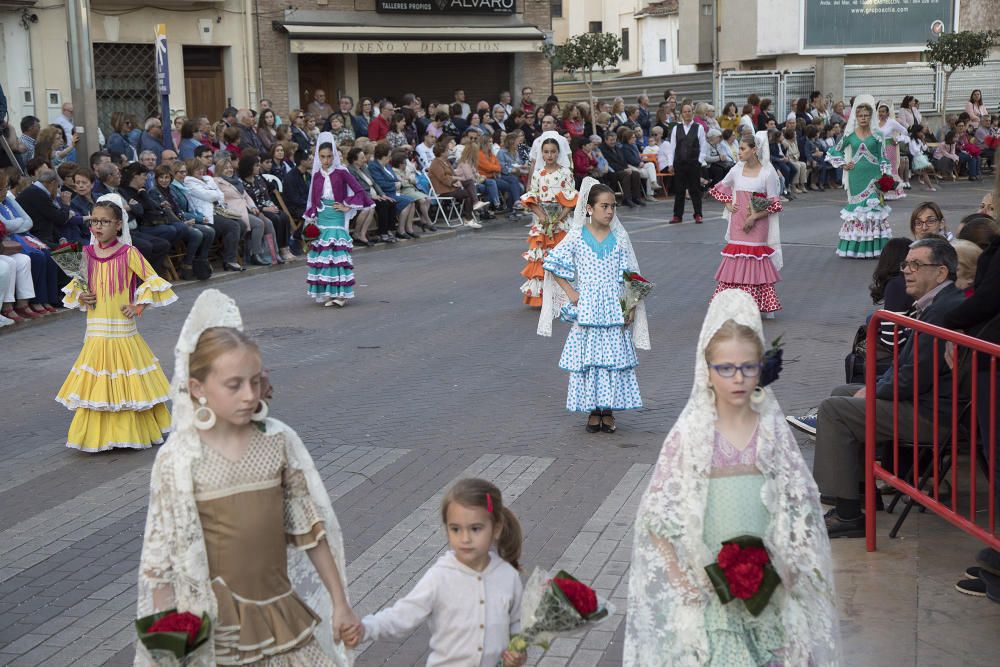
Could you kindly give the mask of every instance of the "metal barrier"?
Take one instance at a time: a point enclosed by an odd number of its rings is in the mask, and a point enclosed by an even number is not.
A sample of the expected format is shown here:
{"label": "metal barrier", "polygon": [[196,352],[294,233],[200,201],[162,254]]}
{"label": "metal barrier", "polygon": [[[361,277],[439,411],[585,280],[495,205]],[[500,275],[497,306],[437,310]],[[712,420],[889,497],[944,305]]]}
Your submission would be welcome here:
{"label": "metal barrier", "polygon": [[792,71],[727,71],[722,73],[720,97],[722,106],[730,102],[736,102],[738,110],[742,109],[748,95],[755,94],[762,99],[769,97],[772,101],[771,111],[779,121],[783,122],[794,102],[801,97],[808,99],[810,92],[815,88],[815,73],[812,69]]}
{"label": "metal barrier", "polygon": [[[866,542],[868,552],[876,549],[875,481],[880,480],[957,527],[995,549],[1000,549],[1000,537],[997,532],[997,452],[997,365],[1000,358],[1000,345],[880,309],[872,317],[867,329],[865,475]],[[901,475],[898,375],[894,384],[891,471],[876,461],[876,447],[881,443],[876,441],[876,353],[881,321],[894,323],[894,342],[898,342],[899,328],[909,328],[913,343],[913,405],[918,406],[920,369],[918,352],[921,345],[933,345],[933,367],[922,371],[932,373],[933,411],[931,418],[934,434],[930,446],[918,442],[919,409],[914,409],[912,442],[903,442],[912,448],[912,468]],[[939,345],[945,345],[950,358],[951,420],[947,442],[940,443],[939,404],[940,388]],[[988,505],[985,522],[977,518],[977,463],[981,460],[978,435],[985,435],[988,445],[985,457]],[[988,360],[989,404],[986,435],[978,432],[979,389],[978,384],[981,363]],[[959,507],[959,454],[969,453],[967,514]],[[940,497],[941,464],[948,466],[945,474],[950,473],[950,499]],[[899,345],[893,345],[893,370],[898,373]],[[968,426],[962,433],[960,416],[968,413]],[[920,454],[930,451],[930,460]],[[948,343],[956,346],[953,352],[947,347]],[[968,354],[960,359],[960,349]]]}
{"label": "metal barrier", "polygon": [[[675,90],[678,101],[684,98],[690,98],[696,100],[712,100],[712,70],[687,74],[669,75],[649,77],[619,77],[607,79],[598,79],[593,82],[593,93],[598,99],[609,100],[617,96],[623,97],[627,104],[634,104],[639,94],[648,94],[654,110],[662,98],[663,91],[667,89]],[[585,100],[587,96],[587,86],[581,81],[555,81],[554,92],[561,100]]]}
{"label": "metal barrier", "polygon": [[[860,94],[872,94],[877,99],[890,99],[897,108],[905,95],[912,95],[921,100],[921,110],[925,115],[932,114],[939,108],[944,91],[944,75],[937,66],[924,62],[900,64],[870,65],[848,65],[844,67],[844,101]],[[946,112],[963,111],[973,89],[981,89],[984,100],[996,100],[1000,95],[1000,61],[986,61],[981,67],[955,71],[950,80]]]}

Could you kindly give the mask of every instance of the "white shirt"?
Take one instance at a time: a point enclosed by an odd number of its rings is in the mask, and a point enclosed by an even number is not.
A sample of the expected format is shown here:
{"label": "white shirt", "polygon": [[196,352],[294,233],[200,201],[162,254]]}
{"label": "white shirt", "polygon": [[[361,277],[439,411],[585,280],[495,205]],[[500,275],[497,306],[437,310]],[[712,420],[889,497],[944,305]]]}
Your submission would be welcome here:
{"label": "white shirt", "polygon": [[62,113],[54,119],[54,124],[57,124],[62,127],[65,133],[65,139],[68,144],[72,142],[72,137],[75,126],[73,120],[69,118]]}
{"label": "white shirt", "polygon": [[366,639],[376,640],[386,637],[402,638],[410,634],[426,620],[431,631],[430,651],[426,667],[495,667],[513,634],[520,631],[522,583],[516,570],[494,552],[490,553],[490,563],[483,572],[477,572],[460,563],[452,550],[448,551],[424,575],[410,593],[390,607],[363,619]]}
{"label": "white shirt", "polygon": [[330,178],[333,171],[332,167],[329,171],[325,171],[320,167],[320,172],[323,182],[323,189],[321,195],[321,199],[330,200],[334,200],[334,195]]}
{"label": "white shirt", "polygon": [[416,146],[416,150],[422,169],[427,170],[434,158],[433,150],[433,146],[428,146],[422,142]]}
{"label": "white shirt", "polygon": [[[705,132],[703,127],[700,124],[692,122],[683,126],[686,134],[690,132],[692,127],[696,129],[699,145],[698,162],[704,166],[707,164],[705,158],[708,152],[708,146]],[[676,138],[678,126],[675,126],[671,131],[670,140],[667,144],[665,166],[669,168],[674,164],[674,155],[677,138]],[[661,166],[661,172],[664,167]]]}

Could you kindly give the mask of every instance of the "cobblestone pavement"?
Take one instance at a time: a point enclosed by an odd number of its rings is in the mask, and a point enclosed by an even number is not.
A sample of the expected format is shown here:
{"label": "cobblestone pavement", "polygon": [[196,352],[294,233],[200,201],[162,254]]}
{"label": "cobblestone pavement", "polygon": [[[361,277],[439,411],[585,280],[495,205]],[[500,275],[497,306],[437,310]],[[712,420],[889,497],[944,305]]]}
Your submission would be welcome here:
{"label": "cobblestone pavement", "polygon": [[[620,416],[617,435],[588,435],[581,417],[564,411],[566,376],[556,368],[566,329],[545,340],[535,335],[537,312],[521,306],[518,289],[525,230],[521,224],[497,224],[483,230],[356,254],[359,298],[344,310],[317,307],[305,298],[302,267],[260,271],[216,285],[237,299],[250,332],[259,341],[276,390],[270,413],[294,425],[313,452],[344,528],[351,596],[359,613],[374,611],[404,594],[446,545],[436,513],[441,494],[453,480],[472,473],[496,481],[525,526],[525,568],[563,566],[591,582],[617,606],[612,619],[581,637],[557,640],[544,658],[532,652],[532,665],[620,665],[632,518],[664,436],[689,394],[695,340],[711,293],[723,235],[719,204],[707,204],[705,225],[667,225],[670,207],[661,203],[624,216],[645,274],[658,284],[648,305],[653,350],[640,353],[639,379],[646,407]],[[71,415],[52,399],[79,349],[85,322],[75,312],[0,334],[2,393],[0,420],[0,665],[123,665],[131,662],[136,572],[153,451],[81,455],[62,446]],[[1000,606],[955,594],[950,585],[970,562],[976,543],[931,516],[913,514],[898,540],[889,541],[883,525],[879,552],[867,554],[860,539],[834,543],[847,665],[995,665]],[[776,390],[788,414],[811,408],[843,377],[842,359],[856,327],[871,307],[866,292],[874,262],[837,259],[834,255],[841,191],[799,197],[781,218],[786,268],[778,291],[785,309],[764,327],[771,338],[784,333],[790,363]],[[199,286],[181,286],[177,305],[145,314],[139,328],[167,369],[172,368],[172,346]],[[427,652],[425,628],[403,641],[362,646],[357,665],[416,665]],[[937,197],[954,228],[962,214],[975,211],[985,184],[948,185]],[[920,193],[894,205],[893,227],[902,233]]]}

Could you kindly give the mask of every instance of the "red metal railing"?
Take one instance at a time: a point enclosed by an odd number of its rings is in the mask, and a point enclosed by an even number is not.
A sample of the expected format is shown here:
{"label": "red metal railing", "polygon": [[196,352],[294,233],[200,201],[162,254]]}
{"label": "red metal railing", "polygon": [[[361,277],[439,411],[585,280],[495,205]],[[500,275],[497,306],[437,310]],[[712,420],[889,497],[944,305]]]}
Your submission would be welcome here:
{"label": "red metal railing", "polygon": [[[875,479],[881,480],[950,523],[995,549],[1000,549],[996,520],[997,466],[997,368],[1000,351],[999,345],[880,309],[872,317],[867,327],[865,476],[866,543],[868,552],[876,549]],[[921,489],[920,447],[918,441],[919,409],[914,409],[912,438],[904,439],[904,455],[908,457],[905,447],[912,448],[912,468],[900,475],[899,384],[894,382],[891,471],[876,461],[876,446],[882,443],[876,441],[876,351],[881,321],[895,323],[894,342],[899,342],[899,328],[909,329],[913,342],[913,396],[908,398],[918,407],[920,372],[932,374],[933,408],[931,419],[933,426],[932,451],[930,489]],[[988,359],[989,389],[988,445],[986,449],[986,465],[988,481],[988,503],[985,525],[976,518],[979,399],[977,382],[983,355]],[[951,384],[951,422],[946,441],[941,444],[939,424],[940,345],[954,344],[955,350],[945,347],[953,371],[947,381]],[[967,470],[968,502],[964,512],[959,506],[959,453],[969,454],[969,463]],[[950,499],[941,497],[939,464],[942,453],[950,455]],[[919,347],[928,344],[934,346],[932,369],[920,369],[918,361]],[[897,374],[900,345],[893,345],[893,369]],[[959,352],[969,350],[969,360],[959,366]],[[968,387],[966,395],[960,396],[960,388]],[[967,429],[961,434],[960,421]]]}

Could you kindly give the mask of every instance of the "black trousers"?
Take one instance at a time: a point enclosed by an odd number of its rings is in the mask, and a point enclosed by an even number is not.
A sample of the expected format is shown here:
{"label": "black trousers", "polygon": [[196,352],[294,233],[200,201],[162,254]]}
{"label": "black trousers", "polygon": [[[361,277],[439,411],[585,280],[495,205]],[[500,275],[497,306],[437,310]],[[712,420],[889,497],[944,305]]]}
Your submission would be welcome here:
{"label": "black trousers", "polygon": [[163,239],[139,230],[131,231],[132,245],[136,247],[158,274],[162,274],[164,270],[164,261],[171,249],[172,244]]}
{"label": "black trousers", "polygon": [[679,218],[683,217],[685,205],[685,191],[689,193],[696,216],[702,216],[702,196],[700,182],[701,171],[698,161],[685,161],[683,162],[675,162],[673,166],[674,174],[674,206],[673,215]]}
{"label": "black trousers", "polygon": [[634,201],[644,198],[641,179],[639,172],[631,170],[622,171],[609,173],[605,177],[612,189],[616,183],[621,189],[624,201]]}
{"label": "black trousers", "polygon": [[284,212],[279,210],[278,212],[274,213],[262,210],[262,214],[270,220],[275,230],[277,248],[288,248],[291,226],[289,218]]}

